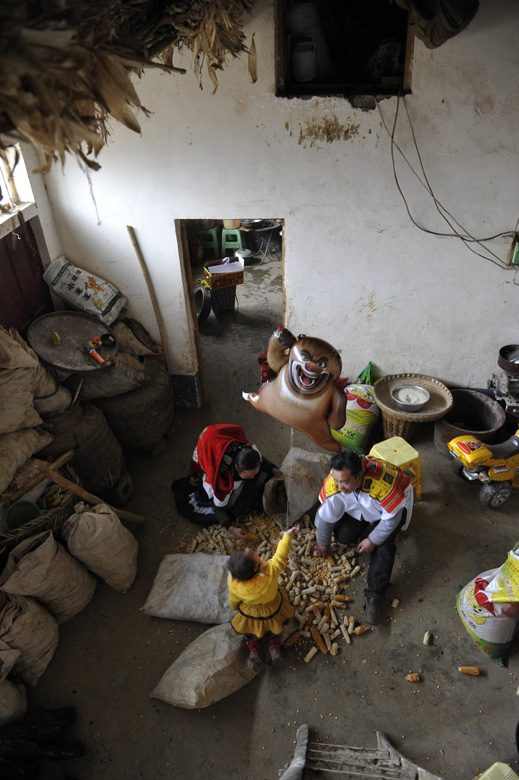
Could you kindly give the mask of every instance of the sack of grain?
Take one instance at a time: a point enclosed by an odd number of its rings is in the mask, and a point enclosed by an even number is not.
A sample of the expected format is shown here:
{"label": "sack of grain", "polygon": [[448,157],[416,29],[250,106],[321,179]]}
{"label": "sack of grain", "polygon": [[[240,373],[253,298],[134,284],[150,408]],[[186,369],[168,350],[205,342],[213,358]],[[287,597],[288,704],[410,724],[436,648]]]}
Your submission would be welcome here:
{"label": "sack of grain", "polygon": [[231,625],[226,623],[207,630],[190,644],[170,667],[150,694],[151,698],[158,699],[172,705],[188,709],[203,708],[228,696],[246,684],[257,675],[248,661],[248,654],[244,638],[236,634]]}
{"label": "sack of grain", "polygon": [[11,595],[0,616],[0,637],[10,648],[20,650],[20,657],[15,661],[12,671],[13,676],[18,677],[24,684],[34,687],[52,659],[59,641],[58,626],[53,616],[41,605],[34,599]]}
{"label": "sack of grain", "polygon": [[53,436],[46,432],[33,428],[28,428],[5,434],[0,436],[0,495],[9,486],[19,468],[25,463],[28,458],[42,449],[53,441]]}
{"label": "sack of grain", "polygon": [[101,278],[73,264],[62,256],[53,260],[45,270],[43,277],[53,292],[68,303],[72,308],[95,315],[107,325],[113,322],[127,303],[127,298],[113,285]]}
{"label": "sack of grain", "polygon": [[228,572],[227,565],[229,557],[225,555],[207,555],[203,553],[193,554],[172,554],[164,556],[161,562],[150,593],[144,605],[141,609],[144,613],[158,617],[199,622],[209,624],[224,623],[230,621],[234,614],[229,605],[227,579]]}
{"label": "sack of grain", "polygon": [[501,567],[484,572],[479,575],[458,592],[456,602],[458,613],[469,635],[484,654],[499,665],[504,665],[504,661],[510,649],[519,627],[519,543],[508,553],[507,560]]}
{"label": "sack of grain", "polygon": [[45,531],[25,539],[10,552],[7,563],[0,577],[0,587],[5,593],[37,598],[51,613],[59,623],[65,622],[84,609],[93,597],[96,586],[96,580],[78,560],[68,553],[64,547],[55,540],[51,531]]}
{"label": "sack of grain", "polygon": [[64,534],[69,552],[114,589],[123,593],[129,589],[137,575],[138,542],[130,531],[124,527],[115,513],[104,503],[78,511],[67,520],[64,527]]}
{"label": "sack of grain", "polygon": [[0,727],[12,724],[19,721],[24,717],[27,707],[27,700],[25,688],[22,684],[16,684],[6,678],[20,655],[20,651],[9,647],[5,642],[0,641]]}

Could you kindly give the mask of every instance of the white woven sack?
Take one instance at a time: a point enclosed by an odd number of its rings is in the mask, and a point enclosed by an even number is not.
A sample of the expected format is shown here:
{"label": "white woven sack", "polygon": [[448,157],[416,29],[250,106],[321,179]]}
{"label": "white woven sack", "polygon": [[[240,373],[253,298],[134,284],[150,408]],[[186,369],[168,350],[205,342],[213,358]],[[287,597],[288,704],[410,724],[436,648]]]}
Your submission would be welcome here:
{"label": "white woven sack", "polygon": [[53,259],[42,276],[53,292],[66,301],[72,307],[96,316],[108,325],[116,319],[127,302],[127,298],[112,284],[84,269],[68,261],[64,256]]}
{"label": "white woven sack", "polygon": [[245,685],[258,674],[249,663],[246,645],[242,636],[236,634],[231,625],[228,623],[210,628],[191,643],[165,673],[157,685],[150,694],[151,698],[159,699],[171,705],[189,709],[206,707],[228,696]]}
{"label": "white woven sack", "polygon": [[319,491],[330,469],[329,457],[323,453],[307,451],[297,447],[292,447],[282,462],[281,469],[283,473],[289,508],[282,513],[275,500],[275,485],[279,478],[274,478],[268,483],[264,492],[263,503],[264,510],[281,528],[285,529],[297,522],[304,514],[310,510],[317,501]]}
{"label": "white woven sack", "polygon": [[25,684],[34,687],[52,659],[59,640],[58,626],[56,620],[47,610],[34,599],[26,598],[22,596],[10,596],[8,601],[0,617],[0,637],[9,647],[20,650],[20,655],[14,664],[12,673],[20,678]]}
{"label": "white woven sack", "polygon": [[141,611],[147,614],[159,617],[192,621],[209,624],[225,623],[232,619],[234,613],[229,605],[227,579],[228,572],[227,565],[229,557],[224,555],[210,555],[202,553],[193,554],[172,554],[164,556],[161,562],[150,593]]}
{"label": "white woven sack", "polygon": [[27,705],[27,700],[25,688],[22,684],[18,685],[6,679],[14,664],[20,655],[20,651],[9,647],[6,643],[0,640],[0,727],[12,724],[22,719],[26,713]]}
{"label": "white woven sack", "polygon": [[35,597],[49,610],[59,623],[63,623],[84,609],[93,597],[97,583],[95,579],[80,562],[67,552],[65,548],[55,540],[51,531],[45,531],[22,541],[10,552],[7,563],[0,577],[0,585],[2,590],[9,594]]}
{"label": "white woven sack", "polygon": [[88,569],[96,574],[115,590],[124,593],[131,587],[137,573],[138,542],[130,531],[122,525],[116,514],[105,504],[98,504],[72,516],[67,521],[68,536],[67,541],[69,552],[81,561]]}

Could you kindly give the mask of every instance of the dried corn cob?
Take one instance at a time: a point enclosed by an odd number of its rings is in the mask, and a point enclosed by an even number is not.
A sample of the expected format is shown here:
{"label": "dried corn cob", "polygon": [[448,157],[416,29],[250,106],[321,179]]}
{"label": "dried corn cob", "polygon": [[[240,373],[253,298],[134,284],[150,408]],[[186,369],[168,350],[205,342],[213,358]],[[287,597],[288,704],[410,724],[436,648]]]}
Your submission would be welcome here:
{"label": "dried corn cob", "polygon": [[343,636],[347,643],[347,644],[351,644],[351,638],[346,628],[343,624],[341,624],[340,629]]}
{"label": "dried corn cob", "polygon": [[334,555],[328,554],[325,559],[332,567],[335,566],[335,560],[333,556]]}
{"label": "dried corn cob", "polygon": [[410,682],[419,682],[420,679],[418,674],[416,673],[409,673],[406,677],[405,679]]}
{"label": "dried corn cob", "polygon": [[317,624],[317,628],[320,633],[324,632],[323,631],[323,626],[328,625],[327,620],[326,613]]}
{"label": "dried corn cob", "polygon": [[312,604],[305,609],[305,612],[308,612],[313,611],[314,613],[318,610],[325,606],[325,603],[322,601],[317,601]]}
{"label": "dried corn cob", "polygon": [[480,675],[480,671],[479,667],[475,666],[461,666],[459,667],[458,668],[459,672],[468,675],[476,676]]}
{"label": "dried corn cob", "polygon": [[296,630],[283,642],[284,646],[289,646],[293,644],[298,640],[300,636],[300,631]]}
{"label": "dried corn cob", "polygon": [[326,654],[329,651],[321,635],[315,626],[311,625],[310,630],[311,634],[317,646],[322,653]]}
{"label": "dried corn cob", "polygon": [[369,626],[365,625],[360,625],[355,628],[354,627],[354,632],[356,635],[360,635],[364,633],[369,630]]}
{"label": "dried corn cob", "polygon": [[338,653],[339,649],[339,644],[334,642],[331,646],[330,651],[331,655],[335,655]]}
{"label": "dried corn cob", "polygon": [[431,641],[431,635],[429,631],[426,631],[423,638],[423,644],[425,645],[429,645]]}
{"label": "dried corn cob", "polygon": [[353,616],[349,616],[348,621],[348,626],[347,630],[350,635],[354,632],[355,626],[355,619]]}
{"label": "dried corn cob", "polygon": [[328,651],[331,651],[331,647],[332,645],[329,633],[325,632],[327,633],[323,633],[322,635],[325,641],[326,646]]}
{"label": "dried corn cob", "polygon": [[317,646],[313,646],[304,658],[305,663],[307,663],[311,661],[313,657],[317,654],[318,650]]}

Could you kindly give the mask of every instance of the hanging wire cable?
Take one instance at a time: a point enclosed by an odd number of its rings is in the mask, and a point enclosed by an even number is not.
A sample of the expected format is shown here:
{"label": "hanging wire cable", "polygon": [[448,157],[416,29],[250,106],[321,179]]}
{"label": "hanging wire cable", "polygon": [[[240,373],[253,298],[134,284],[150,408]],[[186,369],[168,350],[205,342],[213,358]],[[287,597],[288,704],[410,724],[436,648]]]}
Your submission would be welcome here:
{"label": "hanging wire cable", "polygon": [[[424,232],[441,237],[451,237],[460,239],[469,250],[475,254],[505,270],[511,270],[511,267],[483,243],[503,236],[513,236],[517,230],[519,219],[514,230],[500,233],[493,236],[482,238],[476,238],[460,223],[436,197],[427,176],[406,102],[404,102],[415,149],[419,160],[423,178],[419,174],[409,160],[407,156],[395,140],[395,135],[399,113],[401,96],[399,94],[392,128],[391,132],[382,113],[378,100],[377,105],[383,125],[391,140],[391,157],[394,177],[397,188],[404,202],[409,217],[415,226]],[[419,224],[413,216],[399,180],[396,168],[395,150],[397,150],[412,172],[433,200],[436,208],[441,217],[445,220],[453,232],[448,233],[432,230]],[[468,244],[477,242],[488,254],[479,253]],[[456,224],[463,232],[459,232],[452,223]],[[488,255],[492,255],[494,259]]]}

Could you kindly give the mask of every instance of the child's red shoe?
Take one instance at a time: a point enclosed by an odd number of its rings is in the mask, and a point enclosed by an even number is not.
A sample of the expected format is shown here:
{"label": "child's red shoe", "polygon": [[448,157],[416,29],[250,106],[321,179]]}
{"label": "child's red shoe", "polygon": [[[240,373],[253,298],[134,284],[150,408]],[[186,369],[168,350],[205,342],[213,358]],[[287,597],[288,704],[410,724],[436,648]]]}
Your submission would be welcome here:
{"label": "child's red shoe", "polygon": [[268,640],[268,649],[271,660],[274,665],[280,663],[282,659],[281,652],[281,635],[272,635]]}
{"label": "child's red shoe", "polygon": [[257,637],[249,636],[247,639],[247,646],[250,662],[254,671],[256,672],[260,671],[263,665],[264,661],[263,653],[260,641]]}

